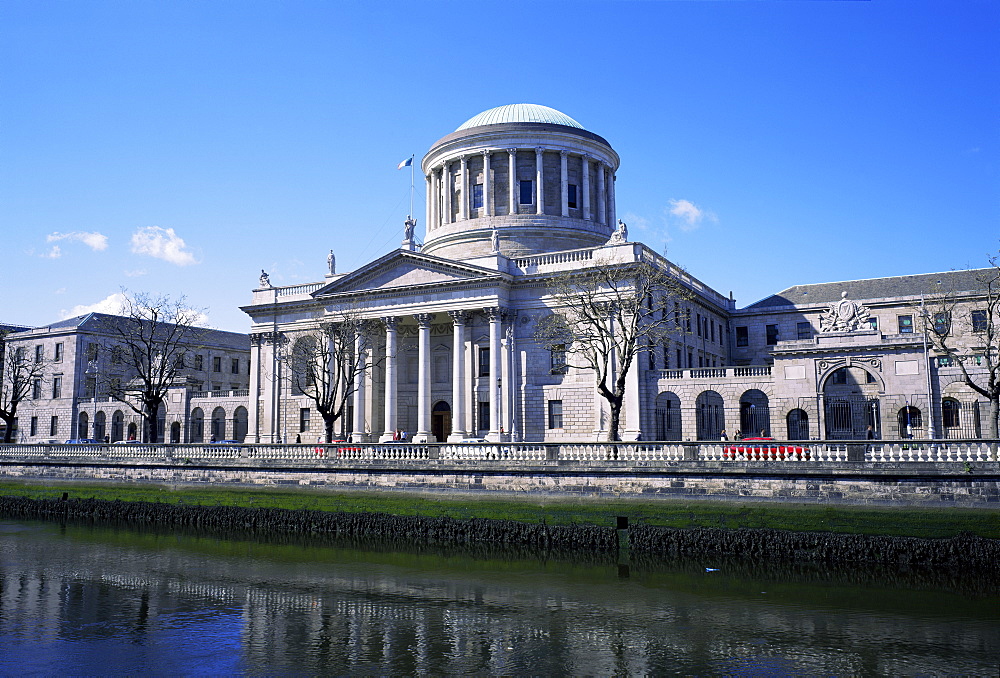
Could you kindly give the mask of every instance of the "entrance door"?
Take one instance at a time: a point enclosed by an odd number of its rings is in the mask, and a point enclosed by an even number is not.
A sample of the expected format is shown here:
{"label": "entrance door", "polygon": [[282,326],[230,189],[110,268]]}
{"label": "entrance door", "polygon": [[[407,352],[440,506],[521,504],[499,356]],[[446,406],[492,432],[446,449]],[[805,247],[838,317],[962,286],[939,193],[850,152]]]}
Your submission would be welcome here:
{"label": "entrance door", "polygon": [[452,430],[450,405],[444,401],[440,401],[434,405],[432,410],[431,425],[432,435],[437,442],[446,442]]}

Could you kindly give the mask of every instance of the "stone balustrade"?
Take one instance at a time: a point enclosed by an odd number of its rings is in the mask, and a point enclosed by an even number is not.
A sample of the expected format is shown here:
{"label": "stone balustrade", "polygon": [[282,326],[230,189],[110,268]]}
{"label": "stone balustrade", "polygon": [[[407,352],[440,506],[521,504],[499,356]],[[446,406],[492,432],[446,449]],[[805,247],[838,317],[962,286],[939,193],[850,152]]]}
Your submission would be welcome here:
{"label": "stone balustrade", "polygon": [[704,368],[683,369],[651,370],[647,372],[649,380],[668,380],[717,379],[736,379],[745,380],[749,378],[770,378],[773,369],[769,366],[746,366],[740,367]]}
{"label": "stone balustrade", "polygon": [[303,445],[213,443],[173,445],[136,443],[101,445],[59,444],[0,444],[0,461],[98,459],[106,461],[154,460],[178,463],[212,460],[281,461],[349,464],[354,461],[395,460],[411,462],[496,462],[533,464],[543,462],[606,463],[646,465],[682,462],[744,464],[767,462],[793,463],[849,462],[905,464],[911,462],[968,464],[996,461],[1000,441],[969,440],[901,441],[775,441],[691,442],[467,443],[457,444],[343,443]]}

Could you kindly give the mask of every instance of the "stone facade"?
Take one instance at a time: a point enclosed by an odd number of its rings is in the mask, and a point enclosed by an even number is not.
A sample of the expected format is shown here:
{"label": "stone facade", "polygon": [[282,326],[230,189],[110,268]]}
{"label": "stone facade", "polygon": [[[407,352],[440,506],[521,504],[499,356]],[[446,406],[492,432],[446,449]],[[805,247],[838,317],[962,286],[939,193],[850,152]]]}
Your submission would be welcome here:
{"label": "stone facade", "polygon": [[[18,409],[16,440],[23,443],[85,439],[117,441],[141,439],[142,432],[141,417],[127,405],[109,397],[107,386],[112,379],[125,384],[131,377],[124,365],[114,361],[113,349],[118,342],[107,332],[107,321],[115,317],[102,314],[89,314],[43,327],[22,330],[8,335],[5,342],[5,351],[21,351],[27,359],[44,363],[43,373],[29,399],[22,401]],[[246,335],[214,330],[198,331],[187,353],[181,376],[169,390],[161,416],[161,442],[201,442],[211,439],[244,439],[248,424],[249,344]],[[87,374],[92,362],[96,364],[97,374]]]}
{"label": "stone facade", "polygon": [[551,349],[534,339],[536,323],[553,309],[551,281],[564,273],[641,263],[649,264],[672,276],[687,294],[655,310],[675,318],[678,331],[642,351],[628,373],[622,437],[629,440],[715,440],[736,434],[793,439],[981,437],[986,404],[958,380],[958,369],[935,355],[923,342],[922,308],[947,296],[958,301],[952,320],[964,351],[982,352],[981,337],[968,321],[983,300],[983,287],[975,271],[797,286],[743,308],[640,244],[629,242],[616,218],[615,175],[621,160],[609,143],[567,116],[546,107],[521,104],[485,111],[433,144],[421,163],[427,187],[426,239],[421,248],[409,236],[400,248],[348,274],[328,274],[321,282],[285,287],[260,286],[245,310],[252,318],[250,437],[259,442],[314,440],[323,430],[308,398],[292,389],[292,376],[282,367],[294,342],[347,310],[383,326],[362,350],[369,364],[335,433],[361,441],[392,440],[400,430],[417,442],[467,439],[547,441],[602,439],[608,428],[608,406],[597,394],[591,371],[553,369]]}

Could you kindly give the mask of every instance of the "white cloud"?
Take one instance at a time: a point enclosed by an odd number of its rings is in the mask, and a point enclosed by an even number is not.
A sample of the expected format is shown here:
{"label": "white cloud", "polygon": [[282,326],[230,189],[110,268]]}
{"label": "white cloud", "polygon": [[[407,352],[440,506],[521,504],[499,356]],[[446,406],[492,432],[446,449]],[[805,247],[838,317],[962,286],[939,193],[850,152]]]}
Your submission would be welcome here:
{"label": "white cloud", "polygon": [[132,236],[131,241],[131,251],[136,254],[141,254],[160,259],[179,266],[184,266],[197,263],[193,254],[186,249],[187,245],[171,228],[164,229],[157,226],[138,228]]}
{"label": "white cloud", "polygon": [[144,269],[136,269],[132,270],[127,270],[123,272],[126,277],[140,277],[146,275],[147,271]]}
{"label": "white cloud", "polygon": [[632,212],[628,212],[623,215],[620,218],[629,228],[641,231],[647,231],[650,225],[648,219]]}
{"label": "white cloud", "polygon": [[125,296],[119,292],[110,295],[104,299],[93,304],[87,305],[78,305],[69,310],[60,310],[61,319],[71,318],[87,314],[92,312],[97,313],[117,314],[121,313]]}
{"label": "white cloud", "polygon": [[670,200],[670,207],[665,209],[666,212],[682,231],[692,231],[700,226],[705,219],[714,223],[719,220],[714,213],[699,207],[689,200]]}
{"label": "white cloud", "polygon": [[58,245],[54,245],[48,252],[40,255],[42,258],[46,258],[55,259],[60,258],[62,253],[61,249]]}
{"label": "white cloud", "polygon": [[54,294],[60,295],[66,293],[67,289],[68,288],[62,287],[55,290]]}
{"label": "white cloud", "polygon": [[95,251],[102,251],[108,248],[108,237],[98,232],[75,232],[65,233],[55,232],[47,236],[46,242],[54,242],[64,240],[78,241],[83,243]]}

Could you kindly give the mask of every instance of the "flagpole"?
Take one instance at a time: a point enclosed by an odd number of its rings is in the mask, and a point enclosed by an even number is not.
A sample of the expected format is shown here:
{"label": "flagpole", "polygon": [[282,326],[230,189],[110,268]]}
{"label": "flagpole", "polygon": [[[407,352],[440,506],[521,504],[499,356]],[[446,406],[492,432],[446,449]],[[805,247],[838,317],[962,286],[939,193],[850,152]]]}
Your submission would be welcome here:
{"label": "flagpole", "polygon": [[410,164],[411,170],[410,203],[409,217],[412,218],[413,210],[414,181],[414,176],[413,161],[415,154],[411,155],[411,160]]}

